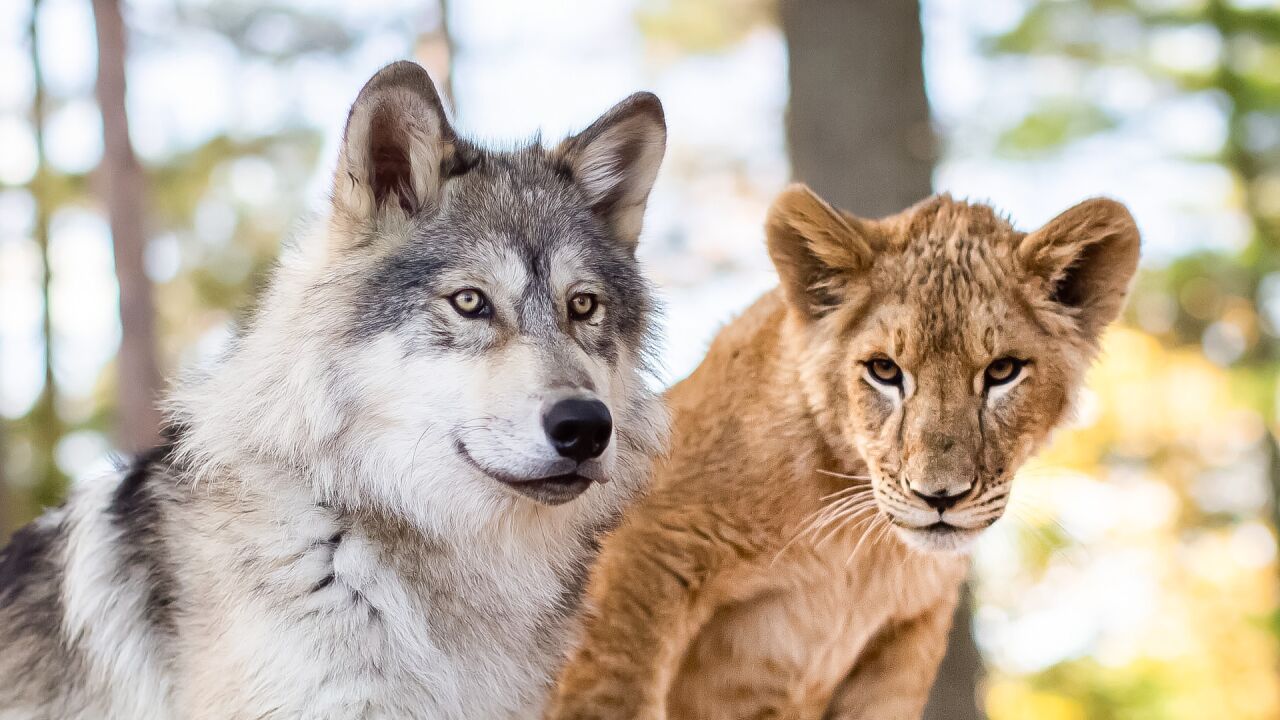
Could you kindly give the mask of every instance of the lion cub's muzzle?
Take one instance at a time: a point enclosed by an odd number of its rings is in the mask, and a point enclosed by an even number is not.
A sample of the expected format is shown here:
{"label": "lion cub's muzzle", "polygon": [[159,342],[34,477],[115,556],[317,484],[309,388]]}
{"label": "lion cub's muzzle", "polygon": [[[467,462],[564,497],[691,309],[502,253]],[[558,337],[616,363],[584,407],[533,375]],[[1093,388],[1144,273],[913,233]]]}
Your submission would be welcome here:
{"label": "lion cub's muzzle", "polygon": [[967,497],[973,488],[973,484],[969,484],[958,490],[951,490],[946,488],[929,491],[922,491],[913,486],[910,488],[913,494],[931,508],[938,511],[940,516]]}

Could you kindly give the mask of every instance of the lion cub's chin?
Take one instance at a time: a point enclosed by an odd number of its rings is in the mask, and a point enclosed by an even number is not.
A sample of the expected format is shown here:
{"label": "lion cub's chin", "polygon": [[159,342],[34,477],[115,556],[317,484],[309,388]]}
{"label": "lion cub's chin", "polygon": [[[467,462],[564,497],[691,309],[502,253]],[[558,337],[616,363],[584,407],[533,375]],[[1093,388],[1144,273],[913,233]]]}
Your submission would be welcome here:
{"label": "lion cub's chin", "polygon": [[894,523],[893,528],[897,535],[909,547],[915,550],[926,552],[937,552],[963,554],[969,552],[983,530],[964,528],[940,523],[936,525],[923,528],[907,527]]}

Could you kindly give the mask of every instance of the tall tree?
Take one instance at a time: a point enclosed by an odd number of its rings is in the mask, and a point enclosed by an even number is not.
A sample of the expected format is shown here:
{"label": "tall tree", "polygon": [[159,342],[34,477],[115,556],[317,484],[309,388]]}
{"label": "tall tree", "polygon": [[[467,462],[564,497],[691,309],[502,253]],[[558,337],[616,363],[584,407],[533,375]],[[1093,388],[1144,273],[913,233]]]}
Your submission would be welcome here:
{"label": "tall tree", "polygon": [[437,17],[429,29],[419,36],[416,43],[415,56],[428,70],[444,100],[447,107],[456,114],[457,110],[453,84],[454,58],[458,50],[449,23],[449,0],[437,0],[436,7]]}
{"label": "tall tree", "polygon": [[789,151],[795,177],[804,181],[836,205],[858,214],[876,216],[896,212],[930,194],[933,163],[933,138],[922,67],[922,34],[917,3],[898,0],[782,0],[780,5],[782,26],[788,41],[790,100],[787,122]]}
{"label": "tall tree", "polygon": [[47,108],[44,75],[39,49],[39,20],[40,0],[32,0],[28,31],[29,57],[34,89],[32,100],[31,121],[35,143],[37,165],[30,187],[35,207],[33,233],[41,259],[41,329],[44,348],[42,389],[29,415],[32,449],[32,487],[31,502],[35,509],[60,503],[66,489],[67,479],[56,464],[56,445],[63,432],[62,422],[57,409],[57,384],[54,369],[56,355],[51,310],[52,271],[50,253],[50,229],[53,201],[52,196],[53,174],[47,159],[45,133]]}
{"label": "tall tree", "polygon": [[119,288],[119,311],[122,333],[117,362],[116,442],[121,449],[132,453],[144,450],[158,443],[161,418],[156,403],[161,381],[156,352],[155,329],[152,285],[145,268],[144,257],[146,246],[145,211],[145,176],[131,145],[126,107],[126,35],[120,0],[93,0],[98,50],[97,100],[101,111],[103,134],[103,155],[96,180],[106,203],[112,235],[116,274]]}
{"label": "tall tree", "polygon": [[6,465],[8,458],[7,445],[8,435],[7,420],[0,414],[0,548],[7,544],[15,520],[12,506],[13,498],[8,485],[8,474]]}
{"label": "tall tree", "polygon": [[[897,0],[781,0],[781,22],[788,44],[790,99],[787,120],[787,135],[794,176],[836,205],[860,215],[879,216],[897,212],[931,193],[934,155],[934,140],[925,88],[922,56],[923,40],[918,3]],[[926,716],[940,720],[967,720],[980,717],[977,686],[982,674],[981,658],[971,634],[971,605],[965,592]]]}

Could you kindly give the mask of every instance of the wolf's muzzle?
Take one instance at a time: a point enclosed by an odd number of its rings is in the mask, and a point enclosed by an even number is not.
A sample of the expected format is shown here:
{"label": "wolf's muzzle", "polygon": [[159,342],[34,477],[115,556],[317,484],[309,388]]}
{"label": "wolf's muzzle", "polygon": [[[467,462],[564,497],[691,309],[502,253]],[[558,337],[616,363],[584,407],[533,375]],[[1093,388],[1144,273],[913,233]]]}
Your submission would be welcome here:
{"label": "wolf's muzzle", "polygon": [[570,398],[556,402],[548,408],[543,417],[543,427],[552,445],[560,456],[571,459],[579,463],[600,456],[608,446],[612,432],[612,419],[608,407],[598,399]]}

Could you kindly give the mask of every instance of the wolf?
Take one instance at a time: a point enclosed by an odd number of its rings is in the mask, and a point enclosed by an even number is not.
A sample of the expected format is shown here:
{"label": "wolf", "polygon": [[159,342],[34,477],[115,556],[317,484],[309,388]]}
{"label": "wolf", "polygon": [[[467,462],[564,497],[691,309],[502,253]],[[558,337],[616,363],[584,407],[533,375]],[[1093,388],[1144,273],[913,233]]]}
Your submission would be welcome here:
{"label": "wolf", "polygon": [[560,145],[487,151],[454,132],[426,70],[408,61],[381,69],[362,89],[349,112],[333,178],[329,213],[284,252],[257,308],[218,362],[177,382],[169,400],[167,442],[114,475],[78,485],[67,503],[18,532],[0,561],[0,717],[25,719],[536,718],[573,630],[573,613],[599,538],[644,488],[652,459],[663,447],[667,418],[650,380],[654,301],[635,255],[645,207],[664,152],[666,132],[661,104],[653,94],[636,93]]}

